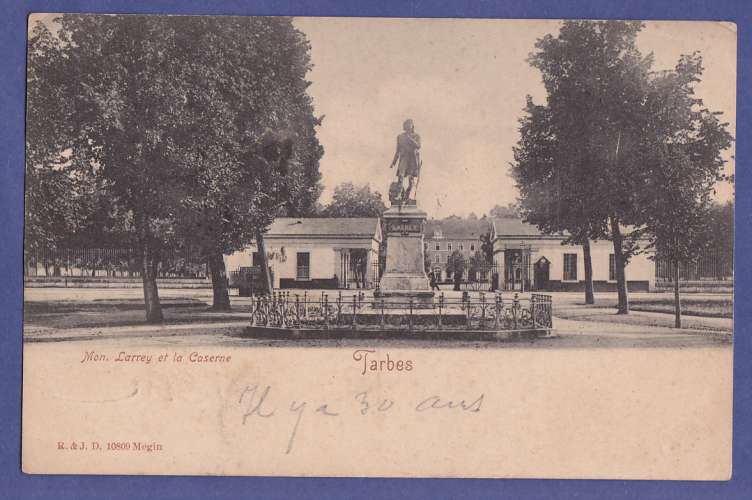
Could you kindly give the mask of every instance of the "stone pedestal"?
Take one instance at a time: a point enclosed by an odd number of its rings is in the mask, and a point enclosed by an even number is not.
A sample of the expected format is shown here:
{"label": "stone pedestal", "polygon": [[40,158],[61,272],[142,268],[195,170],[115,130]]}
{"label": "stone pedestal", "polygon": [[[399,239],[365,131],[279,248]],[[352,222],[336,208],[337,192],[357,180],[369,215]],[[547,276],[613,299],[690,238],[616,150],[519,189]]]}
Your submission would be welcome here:
{"label": "stone pedestal", "polygon": [[374,293],[377,298],[384,298],[391,308],[408,308],[411,300],[416,308],[430,306],[434,295],[430,288],[430,282],[424,270],[424,247],[423,230],[427,214],[413,204],[394,205],[383,213],[386,239],[386,267],[379,284],[379,289]]}

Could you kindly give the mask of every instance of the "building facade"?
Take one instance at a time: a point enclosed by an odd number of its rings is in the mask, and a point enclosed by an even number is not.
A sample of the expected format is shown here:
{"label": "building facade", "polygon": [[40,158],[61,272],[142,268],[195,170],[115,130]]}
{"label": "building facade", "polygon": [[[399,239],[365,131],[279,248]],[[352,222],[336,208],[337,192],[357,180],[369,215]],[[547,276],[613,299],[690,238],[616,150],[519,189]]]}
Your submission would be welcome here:
{"label": "building facade", "polygon": [[[460,252],[467,264],[461,280],[475,285],[512,291],[581,291],[585,288],[584,255],[581,245],[563,245],[563,236],[542,234],[536,227],[513,218],[427,220],[424,230],[425,263],[443,283],[454,279],[447,271],[447,261],[454,252]],[[382,241],[381,225],[378,218],[276,218],[265,235],[265,245],[274,288],[330,289],[339,288],[374,288],[379,280],[379,257]],[[612,243],[608,241],[591,242],[594,291],[616,291],[615,263]],[[656,265],[648,252],[632,257],[626,268],[627,285],[630,291],[650,291],[656,287]],[[226,268],[229,275],[244,269],[260,273],[260,260],[256,246],[252,245],[244,250],[225,257]],[[493,263],[472,267],[471,259],[483,256],[481,235],[490,234],[493,250]]]}
{"label": "building facade", "polygon": [[[372,287],[377,277],[377,264],[382,236],[379,218],[276,218],[263,238],[274,287],[278,289],[290,288],[319,289]],[[257,245],[252,245],[242,251],[224,257],[228,274],[246,268],[260,268],[260,261]]]}
{"label": "building facade", "polygon": [[[492,232],[494,256],[494,262],[500,273],[499,287],[506,290],[581,291],[585,288],[584,255],[581,245],[563,245],[563,236],[542,234],[535,226],[525,223],[518,219],[505,218],[492,220]],[[610,241],[591,242],[591,259],[593,271],[593,282],[595,291],[616,291],[615,265],[613,245]],[[650,257],[650,253],[643,253],[631,258],[625,270],[629,291],[649,291],[655,288],[655,263]]]}
{"label": "building facade", "polygon": [[[486,234],[491,231],[490,220],[484,217],[480,219],[458,219],[427,220],[424,234],[424,243],[426,260],[440,281],[448,281],[452,279],[446,269],[449,258],[455,251],[459,252],[468,263],[476,253],[481,251],[481,235]],[[461,280],[467,280],[469,269],[465,269]]]}

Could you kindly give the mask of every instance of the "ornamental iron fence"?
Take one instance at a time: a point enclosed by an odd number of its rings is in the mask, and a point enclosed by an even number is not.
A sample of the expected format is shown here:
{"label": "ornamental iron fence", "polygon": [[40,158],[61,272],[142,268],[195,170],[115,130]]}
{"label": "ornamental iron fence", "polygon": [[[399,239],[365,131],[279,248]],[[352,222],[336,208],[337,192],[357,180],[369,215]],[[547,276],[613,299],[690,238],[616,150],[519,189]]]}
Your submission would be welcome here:
{"label": "ornamental iron fence", "polygon": [[289,292],[276,292],[269,296],[252,297],[251,326],[282,329],[339,330],[351,330],[363,329],[413,332],[428,331],[483,331],[494,332],[507,331],[514,332],[550,330],[553,326],[551,295],[533,294],[523,299],[516,292],[511,299],[502,297],[501,293],[490,294],[480,293],[477,298],[465,294],[460,298],[450,298],[441,293],[429,307],[411,300],[403,301],[383,298],[366,298],[363,292],[344,298],[341,292],[331,296],[323,291],[319,294],[293,294]]}
{"label": "ornamental iron fence", "polygon": [[[721,251],[713,249],[703,251],[693,262],[684,263],[680,263],[679,270],[679,279],[680,283],[686,281],[733,281],[733,251]],[[658,254],[655,262],[656,278],[656,282],[668,282],[673,283],[674,277],[674,264],[668,259]]]}

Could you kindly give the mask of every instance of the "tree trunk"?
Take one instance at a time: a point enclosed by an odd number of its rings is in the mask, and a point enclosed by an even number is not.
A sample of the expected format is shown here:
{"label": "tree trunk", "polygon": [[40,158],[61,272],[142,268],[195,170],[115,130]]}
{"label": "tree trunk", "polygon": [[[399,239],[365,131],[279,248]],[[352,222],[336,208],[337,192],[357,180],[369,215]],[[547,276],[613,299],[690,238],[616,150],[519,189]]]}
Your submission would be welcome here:
{"label": "tree trunk", "polygon": [[674,290],[675,312],[675,328],[681,328],[681,306],[680,299],[679,276],[679,268],[680,264],[678,259],[675,259],[674,264],[674,274],[673,278],[674,284]]}
{"label": "tree trunk", "polygon": [[623,251],[623,238],[619,226],[619,222],[615,217],[611,217],[610,219],[614,249],[618,300],[618,309],[617,314],[629,314],[627,287],[625,272],[625,261]]}
{"label": "tree trunk", "polygon": [[585,304],[594,304],[593,274],[590,242],[588,238],[585,238],[583,245],[585,280]]}
{"label": "tree trunk", "polygon": [[273,285],[267,257],[263,235],[262,231],[257,231],[256,234],[257,249],[259,257],[259,264],[261,268],[261,273],[263,284],[264,293],[270,295],[273,290]]}
{"label": "tree trunk", "polygon": [[158,256],[147,240],[147,242],[141,244],[143,253],[141,270],[146,311],[146,319],[147,323],[158,323],[162,322],[163,318],[158,292],[157,281],[157,276],[159,260]]}
{"label": "tree trunk", "polygon": [[229,311],[231,307],[229,296],[228,284],[225,264],[223,259],[223,255],[219,252],[214,252],[209,258],[209,265],[211,274],[213,293],[213,300],[212,309],[219,311]]}

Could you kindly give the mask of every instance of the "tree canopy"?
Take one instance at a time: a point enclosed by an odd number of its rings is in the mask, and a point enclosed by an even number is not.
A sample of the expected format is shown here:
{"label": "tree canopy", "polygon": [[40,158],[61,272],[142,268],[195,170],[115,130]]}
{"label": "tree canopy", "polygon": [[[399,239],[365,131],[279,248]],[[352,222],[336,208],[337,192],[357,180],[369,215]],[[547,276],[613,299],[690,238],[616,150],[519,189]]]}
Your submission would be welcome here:
{"label": "tree canopy", "polygon": [[381,193],[377,191],[372,191],[369,184],[357,186],[350,182],[345,182],[335,187],[331,202],[322,210],[322,215],[326,217],[380,217],[386,209]]}
{"label": "tree canopy", "polygon": [[[304,34],[294,28],[289,17],[120,16],[64,14],[59,20],[57,36],[50,36],[43,25],[38,26],[40,52],[62,69],[61,78],[44,80],[48,90],[64,104],[66,122],[60,143],[52,148],[70,152],[68,179],[79,187],[74,192],[96,189],[104,194],[134,243],[142,250],[147,319],[157,321],[161,318],[155,281],[160,252],[167,248],[192,247],[205,257],[221,261],[221,255],[242,247],[267,227],[281,208],[294,212],[310,210],[320,192],[318,162],[323,153],[314,131],[320,120],[314,116],[306,75],[310,68],[309,44]],[[40,105],[52,109],[53,104],[39,100]]]}
{"label": "tree canopy", "polygon": [[620,312],[628,312],[624,269],[631,256],[647,247],[645,240],[667,230],[684,232],[683,239],[689,244],[696,239],[690,234],[691,218],[699,215],[716,181],[723,178],[721,152],[729,147],[731,138],[723,124],[693,96],[693,84],[701,78],[701,60],[698,54],[682,56],[673,71],[652,72],[653,55],[642,56],[635,42],[643,24],[635,21],[565,21],[557,36],[548,35],[539,40],[529,59],[530,64],[540,70],[548,96],[546,105],[535,103],[529,97],[520,124],[520,139],[514,150],[513,175],[520,190],[520,206],[523,217],[546,233],[567,232],[572,243],[586,243],[590,239],[610,239],[614,246]]}

